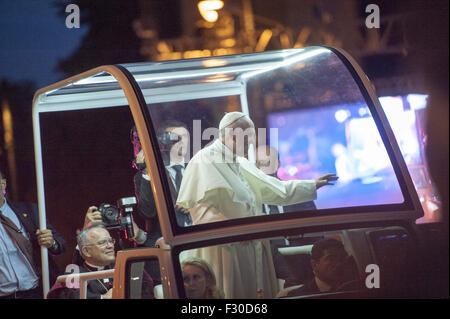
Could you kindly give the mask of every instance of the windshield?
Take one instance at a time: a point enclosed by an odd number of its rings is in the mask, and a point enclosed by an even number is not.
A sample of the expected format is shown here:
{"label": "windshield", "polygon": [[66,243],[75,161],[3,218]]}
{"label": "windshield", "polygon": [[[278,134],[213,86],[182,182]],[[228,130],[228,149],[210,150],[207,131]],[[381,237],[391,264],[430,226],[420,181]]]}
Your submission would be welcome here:
{"label": "windshield", "polygon": [[310,48],[269,57],[265,60],[256,60],[255,55],[243,56],[242,61],[235,57],[176,63],[172,69],[163,68],[164,64],[154,66],[155,74],[145,78],[136,70],[129,66],[142,90],[155,134],[164,168],[166,191],[173,208],[171,219],[182,227],[267,215],[276,207],[280,213],[295,213],[302,217],[312,213],[337,214],[356,207],[403,207],[406,201],[401,176],[392,165],[392,152],[373,105],[369,104],[348,68],[336,54],[326,48]]}

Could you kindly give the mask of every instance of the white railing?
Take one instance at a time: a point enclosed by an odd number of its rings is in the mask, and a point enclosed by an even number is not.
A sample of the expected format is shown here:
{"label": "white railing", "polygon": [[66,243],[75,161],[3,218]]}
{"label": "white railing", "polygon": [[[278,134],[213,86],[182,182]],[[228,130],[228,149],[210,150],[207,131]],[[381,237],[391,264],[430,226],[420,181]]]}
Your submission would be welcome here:
{"label": "white railing", "polygon": [[86,299],[87,291],[87,282],[93,280],[101,279],[106,278],[114,278],[114,269],[109,269],[111,270],[106,270],[90,272],[82,273],[76,273],[58,276],[56,283],[65,283],[68,288],[71,286],[77,286],[73,283],[79,283],[80,299]]}

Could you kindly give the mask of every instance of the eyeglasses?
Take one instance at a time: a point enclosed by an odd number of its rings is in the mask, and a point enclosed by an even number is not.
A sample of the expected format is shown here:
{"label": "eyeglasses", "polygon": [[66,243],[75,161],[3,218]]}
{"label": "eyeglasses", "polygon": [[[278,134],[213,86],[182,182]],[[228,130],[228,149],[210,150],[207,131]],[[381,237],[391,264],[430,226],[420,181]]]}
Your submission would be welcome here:
{"label": "eyeglasses", "polygon": [[107,239],[105,239],[98,242],[94,244],[88,244],[83,246],[91,246],[95,245],[101,247],[105,247],[109,244],[110,244],[114,245],[115,243],[115,239],[111,238]]}

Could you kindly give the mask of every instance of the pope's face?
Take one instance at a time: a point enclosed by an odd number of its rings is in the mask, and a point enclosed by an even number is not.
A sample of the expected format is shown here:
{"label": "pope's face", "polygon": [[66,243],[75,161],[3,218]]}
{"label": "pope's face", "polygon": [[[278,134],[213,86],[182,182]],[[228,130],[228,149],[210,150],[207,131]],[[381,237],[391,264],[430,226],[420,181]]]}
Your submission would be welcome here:
{"label": "pope's face", "polygon": [[269,175],[275,175],[280,165],[279,163],[277,151],[274,148],[263,145],[263,146],[258,147],[256,154],[256,166],[266,174]]}
{"label": "pope's face", "polygon": [[244,135],[243,152],[245,157],[247,157],[249,152],[250,145],[255,145],[256,136],[254,127],[253,126],[248,128],[247,129],[249,133]]}
{"label": "pope's face", "polygon": [[170,132],[177,134],[180,138],[180,140],[171,147],[170,153],[171,161],[176,162],[183,162],[186,155],[189,151],[190,140],[189,137],[190,137],[189,133],[187,129],[183,127],[168,127],[165,131]]}
{"label": "pope's face", "polygon": [[248,123],[245,125],[240,126],[242,127],[237,127],[233,129],[225,129],[225,137],[226,135],[225,144],[231,149],[232,149],[235,154],[242,157],[247,157],[249,151],[250,145],[255,145],[255,141],[256,137],[254,125],[252,123]]}

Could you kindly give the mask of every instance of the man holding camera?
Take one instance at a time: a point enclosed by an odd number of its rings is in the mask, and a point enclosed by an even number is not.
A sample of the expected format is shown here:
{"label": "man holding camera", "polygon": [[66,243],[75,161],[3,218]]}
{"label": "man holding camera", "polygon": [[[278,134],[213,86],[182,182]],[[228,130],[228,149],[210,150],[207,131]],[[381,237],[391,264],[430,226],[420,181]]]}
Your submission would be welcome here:
{"label": "man holding camera", "polygon": [[[145,220],[147,232],[140,230],[136,230],[136,244],[148,247],[155,247],[156,242],[162,235],[154,198],[150,185],[150,179],[139,137],[135,126],[131,131],[130,137],[133,148],[134,156],[133,167],[138,170],[134,177],[135,193],[137,200],[139,213]],[[189,135],[187,127],[184,123],[176,121],[166,121],[157,129],[157,136],[167,174],[172,201],[175,206],[189,150]],[[149,261],[146,266],[147,271],[153,279],[155,285],[160,283],[160,275],[159,264],[153,261]],[[187,226],[192,224],[191,217],[187,211],[176,209],[176,217],[178,225],[183,226]],[[97,218],[95,212],[88,212],[89,216],[86,215],[88,219]]]}
{"label": "man holding camera", "polygon": [[[95,224],[103,224],[107,230],[108,228],[108,221],[105,222],[104,216],[102,216],[101,207],[99,208],[96,206],[90,206],[87,211],[85,217],[83,226],[82,231]],[[126,228],[130,228],[131,226],[127,226],[119,231],[126,232],[126,236],[120,236],[120,241],[125,237],[131,241],[135,241],[137,245],[142,245],[146,242],[147,238],[147,233],[141,229],[139,227],[131,217],[132,232]],[[83,265],[84,261],[78,244],[74,252],[72,263],[78,265]],[[100,205],[104,207],[104,204]]]}
{"label": "man holding camera", "polygon": [[[167,174],[172,201],[175,206],[185,168],[186,158],[189,151],[189,133],[185,124],[179,121],[171,120],[163,123],[157,130],[157,135],[161,150]],[[162,236],[153,195],[150,186],[150,180],[145,162],[144,156],[137,133],[135,126],[131,133],[131,140],[134,147],[135,160],[134,165],[138,170],[134,178],[136,196],[138,201],[138,208],[141,215],[145,218],[147,226],[148,236],[145,246],[153,247],[158,239]],[[176,208],[176,217],[178,225],[183,226],[188,226],[192,224],[191,217],[187,211]]]}
{"label": "man holding camera", "polygon": [[[85,219],[83,229],[85,229],[91,225],[95,223],[103,223],[104,221],[102,215],[102,214],[96,206],[92,206],[90,207],[89,207],[85,216]],[[133,229],[133,237],[132,235],[130,239],[135,240],[138,245],[143,245],[147,237],[146,233],[141,229],[139,227],[135,222],[133,219],[132,223]]]}

